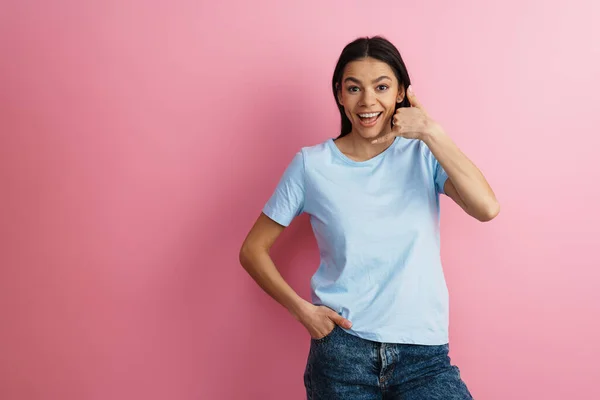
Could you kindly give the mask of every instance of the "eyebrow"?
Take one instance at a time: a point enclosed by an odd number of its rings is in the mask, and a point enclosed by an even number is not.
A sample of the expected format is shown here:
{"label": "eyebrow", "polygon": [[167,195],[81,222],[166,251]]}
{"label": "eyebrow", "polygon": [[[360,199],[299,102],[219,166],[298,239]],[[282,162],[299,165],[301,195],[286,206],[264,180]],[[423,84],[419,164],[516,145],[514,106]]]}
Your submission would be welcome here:
{"label": "eyebrow", "polygon": [[[348,81],[350,81],[354,82],[358,84],[361,84],[361,81],[353,77],[347,77],[344,81],[344,83]],[[387,76],[383,75],[385,76],[381,76],[376,79],[372,81],[373,84],[385,79],[387,79],[391,80],[391,78]]]}

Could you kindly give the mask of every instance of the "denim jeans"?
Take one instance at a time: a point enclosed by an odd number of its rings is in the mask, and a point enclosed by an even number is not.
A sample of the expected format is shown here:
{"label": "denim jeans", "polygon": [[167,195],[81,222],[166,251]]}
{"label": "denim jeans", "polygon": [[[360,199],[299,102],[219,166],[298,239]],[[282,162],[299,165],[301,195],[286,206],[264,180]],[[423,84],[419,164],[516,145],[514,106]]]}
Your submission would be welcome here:
{"label": "denim jeans", "polygon": [[459,368],[450,364],[448,353],[449,345],[426,345],[381,343],[363,339],[348,333],[336,325],[331,333],[320,339],[312,339],[304,376],[304,382],[308,400],[333,400],[338,399],[359,400],[382,399],[423,400],[458,400],[473,399],[461,377]]}

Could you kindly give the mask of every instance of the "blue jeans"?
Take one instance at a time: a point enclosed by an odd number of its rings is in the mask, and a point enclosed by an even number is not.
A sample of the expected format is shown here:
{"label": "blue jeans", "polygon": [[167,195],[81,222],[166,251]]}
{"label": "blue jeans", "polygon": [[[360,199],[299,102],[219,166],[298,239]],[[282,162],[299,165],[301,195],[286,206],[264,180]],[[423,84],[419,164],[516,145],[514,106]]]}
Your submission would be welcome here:
{"label": "blue jeans", "polygon": [[345,399],[352,400],[391,399],[414,400],[458,400],[473,399],[461,377],[459,368],[450,364],[448,353],[449,345],[422,345],[381,343],[363,339],[348,333],[336,325],[331,333],[320,339],[312,339],[304,377],[304,382],[308,400],[328,400]]}

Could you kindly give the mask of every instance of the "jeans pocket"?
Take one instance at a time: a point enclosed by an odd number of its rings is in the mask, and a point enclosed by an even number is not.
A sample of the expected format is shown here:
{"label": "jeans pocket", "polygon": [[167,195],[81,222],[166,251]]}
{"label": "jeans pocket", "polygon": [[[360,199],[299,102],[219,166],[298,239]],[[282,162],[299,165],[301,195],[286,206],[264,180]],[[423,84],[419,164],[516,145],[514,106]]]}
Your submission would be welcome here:
{"label": "jeans pocket", "polygon": [[338,326],[339,325],[335,324],[333,329],[328,334],[321,338],[317,339],[311,337],[311,340],[316,344],[320,344],[325,342],[329,340],[333,334],[338,328]]}

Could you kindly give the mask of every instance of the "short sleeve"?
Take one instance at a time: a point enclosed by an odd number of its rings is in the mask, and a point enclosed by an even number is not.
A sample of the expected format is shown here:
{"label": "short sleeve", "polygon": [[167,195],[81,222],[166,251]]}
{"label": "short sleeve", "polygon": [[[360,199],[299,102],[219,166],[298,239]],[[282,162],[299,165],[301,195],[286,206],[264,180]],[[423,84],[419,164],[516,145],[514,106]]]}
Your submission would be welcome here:
{"label": "short sleeve", "polygon": [[444,186],[448,176],[446,172],[438,161],[432,156],[434,163],[434,179],[435,183],[436,191],[441,194],[445,194],[444,190]]}
{"label": "short sleeve", "polygon": [[265,205],[262,211],[270,218],[281,225],[288,226],[294,218],[300,215],[304,211],[305,195],[305,176],[304,159],[302,151],[298,151],[295,155],[287,167],[279,181],[273,193]]}
{"label": "short sleeve", "polygon": [[430,150],[424,142],[420,142],[423,152],[424,156],[433,172],[433,179],[435,187],[436,192],[440,194],[445,194],[444,190],[444,186],[448,176],[446,172]]}

